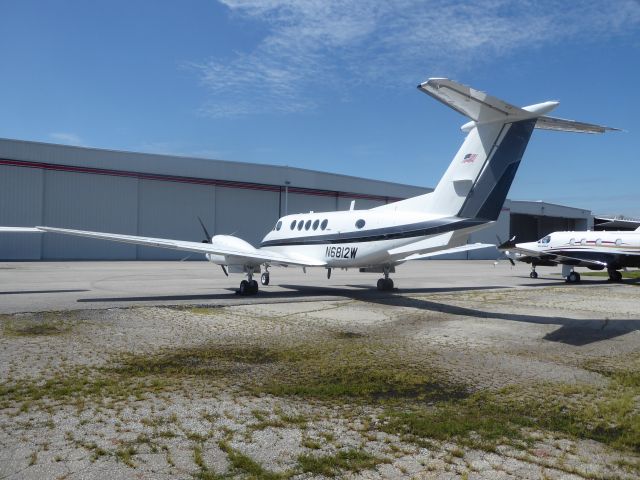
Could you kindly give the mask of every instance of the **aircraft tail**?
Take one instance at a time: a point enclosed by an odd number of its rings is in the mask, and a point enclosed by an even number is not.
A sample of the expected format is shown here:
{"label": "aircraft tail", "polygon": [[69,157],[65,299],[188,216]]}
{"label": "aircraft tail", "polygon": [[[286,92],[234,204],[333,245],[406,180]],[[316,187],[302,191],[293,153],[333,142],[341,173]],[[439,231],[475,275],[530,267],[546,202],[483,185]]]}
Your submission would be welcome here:
{"label": "aircraft tail", "polygon": [[397,210],[417,211],[441,215],[492,221],[497,219],[534,128],[539,128],[590,133],[600,133],[612,129],[595,125],[543,116],[560,104],[554,100],[520,108],[482,92],[448,79],[432,78],[418,86],[420,90],[469,118],[470,122],[461,127],[468,134],[461,147],[433,192],[389,205]]}

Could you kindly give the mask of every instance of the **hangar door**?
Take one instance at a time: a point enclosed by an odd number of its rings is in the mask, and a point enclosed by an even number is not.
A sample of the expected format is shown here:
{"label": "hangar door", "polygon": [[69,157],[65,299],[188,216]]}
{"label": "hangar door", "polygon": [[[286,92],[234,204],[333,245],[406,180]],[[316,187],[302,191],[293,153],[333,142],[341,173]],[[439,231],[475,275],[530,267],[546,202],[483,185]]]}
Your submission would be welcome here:
{"label": "hangar door", "polygon": [[526,214],[518,214],[512,213],[510,216],[510,238],[516,236],[518,242],[525,242],[537,240],[552,232],[557,231],[585,230],[587,226],[586,220],[582,218],[576,218],[541,216]]}

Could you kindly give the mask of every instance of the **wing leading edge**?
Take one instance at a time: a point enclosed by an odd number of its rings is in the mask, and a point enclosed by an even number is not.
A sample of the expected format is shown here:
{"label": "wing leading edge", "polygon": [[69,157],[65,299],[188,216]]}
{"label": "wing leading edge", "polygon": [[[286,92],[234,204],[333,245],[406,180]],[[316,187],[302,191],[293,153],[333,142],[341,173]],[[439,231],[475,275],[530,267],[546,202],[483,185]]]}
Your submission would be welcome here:
{"label": "wing leading edge", "polygon": [[42,232],[46,232],[92,238],[96,239],[126,243],[198,253],[224,256],[228,259],[230,264],[247,264],[258,265],[266,263],[288,266],[324,266],[326,262],[321,262],[314,259],[291,257],[260,249],[256,249],[249,245],[243,246],[239,245],[235,247],[231,246],[226,242],[216,241],[216,237],[212,238],[212,243],[205,243],[159,238],[77,230],[40,226],[34,228]]}

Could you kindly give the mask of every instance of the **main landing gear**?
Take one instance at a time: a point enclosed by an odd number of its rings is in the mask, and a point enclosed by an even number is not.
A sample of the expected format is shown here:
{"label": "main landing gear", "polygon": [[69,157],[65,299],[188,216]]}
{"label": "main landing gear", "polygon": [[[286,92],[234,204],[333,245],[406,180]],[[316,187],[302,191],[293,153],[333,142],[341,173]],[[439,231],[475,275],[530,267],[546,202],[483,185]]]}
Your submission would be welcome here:
{"label": "main landing gear", "polygon": [[609,281],[614,282],[618,282],[622,281],[622,274],[619,270],[609,269],[608,271],[609,277]]}
{"label": "main landing gear", "polygon": [[562,274],[564,278],[565,276],[565,281],[568,283],[576,283],[580,282],[581,278],[579,273],[574,270],[573,266],[569,265],[563,265],[562,268]]}
{"label": "main landing gear", "polygon": [[265,286],[269,285],[270,280],[270,276],[268,270],[261,274],[261,284]]}
{"label": "main landing gear", "polygon": [[247,280],[243,280],[240,284],[239,291],[238,289],[238,294],[242,296],[254,295],[258,293],[258,285],[257,281],[253,279],[253,268],[247,270]]}
{"label": "main landing gear", "polygon": [[534,279],[538,278],[538,274],[535,269],[536,267],[536,265],[532,264],[532,271],[530,273],[530,278]]}
{"label": "main landing gear", "polygon": [[579,283],[581,278],[579,273],[574,271],[573,271],[571,272],[570,272],[566,279],[566,282],[571,283]]}
{"label": "main landing gear", "polygon": [[384,278],[380,278],[377,282],[377,289],[380,291],[389,291],[393,290],[394,286],[394,282],[393,281],[389,276],[389,267],[384,267]]}

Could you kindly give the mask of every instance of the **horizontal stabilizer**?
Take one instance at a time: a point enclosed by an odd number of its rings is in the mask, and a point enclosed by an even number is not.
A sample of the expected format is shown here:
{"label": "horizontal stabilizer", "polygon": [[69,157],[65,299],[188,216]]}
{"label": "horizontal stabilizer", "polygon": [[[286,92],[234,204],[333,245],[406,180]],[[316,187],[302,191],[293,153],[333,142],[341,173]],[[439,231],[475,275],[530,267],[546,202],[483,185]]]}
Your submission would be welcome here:
{"label": "horizontal stabilizer", "polygon": [[621,131],[620,129],[593,124],[558,118],[545,116],[540,116],[537,120],[535,127],[539,129],[562,131],[584,133],[594,134],[599,133],[604,133],[607,131]]}
{"label": "horizontal stabilizer", "polygon": [[420,90],[476,122],[489,122],[497,120],[506,120],[509,116],[526,118],[531,116],[530,112],[473,88],[445,78],[432,78],[417,86]]}

